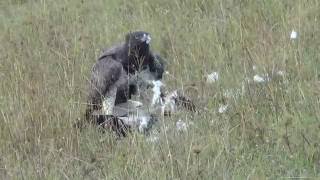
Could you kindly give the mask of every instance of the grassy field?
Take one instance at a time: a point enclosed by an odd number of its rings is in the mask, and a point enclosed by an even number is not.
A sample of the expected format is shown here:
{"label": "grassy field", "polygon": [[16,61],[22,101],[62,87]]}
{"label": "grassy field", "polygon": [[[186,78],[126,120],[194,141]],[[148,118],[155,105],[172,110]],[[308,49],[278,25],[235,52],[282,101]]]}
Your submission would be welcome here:
{"label": "grassy field", "polygon": [[[151,1],[137,0],[1,0],[0,9],[0,179],[245,179],[320,178],[320,10],[319,0],[201,0],[197,1],[177,0],[155,0]],[[151,143],[143,135],[136,133],[125,139],[117,141],[108,133],[101,133],[94,127],[89,127],[80,132],[72,126],[75,120],[83,114],[85,106],[86,88],[91,68],[102,49],[121,41],[126,33],[135,30],[145,30],[152,34],[152,49],[167,59],[169,75],[164,76],[169,89],[180,88],[196,102],[200,113],[196,114],[181,112],[158,123],[156,128],[160,130],[158,143]],[[174,126],[179,119],[190,124],[186,132],[178,132]],[[206,83],[206,75],[215,71],[219,73],[219,80],[210,84]],[[268,82],[257,83],[253,81],[253,76],[266,74],[270,77]],[[228,105],[227,111],[219,114],[218,109],[222,105]],[[291,30],[298,31],[297,39],[290,39]]]}

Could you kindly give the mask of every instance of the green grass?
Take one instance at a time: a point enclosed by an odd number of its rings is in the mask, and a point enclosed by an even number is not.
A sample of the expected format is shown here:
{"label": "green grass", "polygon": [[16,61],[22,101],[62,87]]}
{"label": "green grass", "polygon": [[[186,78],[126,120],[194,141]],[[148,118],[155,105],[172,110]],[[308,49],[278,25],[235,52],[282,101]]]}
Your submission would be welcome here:
{"label": "green grass", "polygon": [[[317,179],[320,175],[320,80],[320,38],[320,3],[316,0],[303,1],[299,0],[242,0],[202,0],[197,1],[175,0],[134,1],[119,0],[97,0],[93,1],[75,0],[1,0],[0,8],[0,179],[265,179],[276,179],[290,177],[305,177]],[[160,122],[156,127],[161,130],[159,143],[154,144],[147,142],[145,137],[137,133],[117,142],[109,133],[101,133],[94,127],[89,127],[80,132],[72,127],[75,120],[83,114],[85,107],[85,94],[91,67],[102,49],[123,40],[125,33],[136,30],[145,30],[152,34],[152,49],[158,52],[168,60],[170,75],[164,77],[169,89],[183,88],[196,103],[201,113],[195,115],[183,112]],[[285,71],[285,76],[264,84],[244,83],[245,78],[251,78],[257,73],[261,74],[280,70]],[[175,123],[178,119],[193,122],[186,133],[178,133],[175,129]],[[214,71],[219,71],[220,79],[215,84],[206,84],[204,76]],[[229,89],[242,89],[245,89],[238,98],[227,98],[222,94]],[[224,103],[229,104],[228,112],[221,114],[217,113],[218,106]],[[298,33],[298,39],[290,40],[290,33],[294,28]],[[257,72],[252,71],[253,64],[257,66]],[[191,83],[196,86],[190,89]]]}

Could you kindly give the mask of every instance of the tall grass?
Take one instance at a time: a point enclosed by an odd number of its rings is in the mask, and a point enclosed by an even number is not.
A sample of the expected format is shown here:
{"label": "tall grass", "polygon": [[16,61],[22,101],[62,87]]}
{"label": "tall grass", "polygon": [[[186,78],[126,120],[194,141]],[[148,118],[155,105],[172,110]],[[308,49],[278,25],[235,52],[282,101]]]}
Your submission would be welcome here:
{"label": "tall grass", "polygon": [[[2,0],[0,4],[0,145],[0,179],[177,179],[275,179],[283,177],[302,177],[317,178],[320,173],[320,115],[319,111],[320,85],[319,80],[320,38],[320,3],[316,0],[259,1],[249,0],[205,0],[199,1],[173,0],[156,0],[152,1],[134,0],[98,0],[94,1],[74,0]],[[143,135],[133,133],[129,138],[118,141],[108,133],[102,133],[94,127],[89,127],[82,131],[73,128],[74,120],[83,115],[86,92],[86,87],[91,68],[101,50],[123,40],[124,34],[136,30],[144,30],[152,33],[152,49],[158,52],[168,60],[168,70],[170,74],[164,77],[169,89],[182,88],[196,103],[201,113],[197,114],[182,112],[159,122],[156,128],[160,130],[158,143],[149,143]],[[269,83],[252,83],[252,77],[257,74],[274,74],[279,71],[285,72],[285,76],[274,76]],[[174,125],[178,119],[193,123],[186,132],[177,132]],[[219,72],[220,79],[212,84],[206,84],[205,76],[214,71]],[[241,91],[237,97],[227,97],[223,94],[228,90]],[[228,110],[220,115],[217,110],[221,104],[228,104]],[[289,39],[292,29],[298,32],[298,38],[294,40]],[[252,66],[258,67],[253,71]]]}

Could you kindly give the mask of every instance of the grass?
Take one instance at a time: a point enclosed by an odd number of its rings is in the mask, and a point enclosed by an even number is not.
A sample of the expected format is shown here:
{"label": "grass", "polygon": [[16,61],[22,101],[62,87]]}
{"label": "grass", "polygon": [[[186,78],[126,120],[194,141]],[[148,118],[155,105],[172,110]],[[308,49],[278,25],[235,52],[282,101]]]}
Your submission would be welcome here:
{"label": "grass", "polygon": [[[250,0],[218,0],[214,1],[156,0],[152,1],[132,0],[98,0],[94,1],[58,0],[2,0],[0,4],[0,81],[0,179],[246,179],[319,178],[320,174],[320,119],[319,106],[320,91],[319,35],[320,5],[317,0],[258,1]],[[144,136],[136,133],[125,139],[117,141],[108,133],[101,133],[94,127],[89,127],[80,132],[72,127],[75,119],[82,116],[85,106],[85,92],[90,70],[101,50],[123,40],[124,34],[135,30],[145,30],[152,34],[152,49],[158,52],[168,60],[170,75],[165,75],[165,81],[170,89],[181,88],[195,101],[201,112],[197,114],[182,112],[162,121],[155,127],[161,130],[159,143],[149,143]],[[256,75],[280,71],[285,71],[285,76],[272,78],[271,82],[258,84],[244,81]],[[175,122],[179,119],[193,123],[185,133],[175,131]],[[220,79],[212,84],[205,84],[205,75],[214,71],[219,72]],[[231,89],[241,91],[238,97],[225,97],[224,92]],[[217,110],[221,104],[228,104],[229,110],[219,115]],[[294,40],[289,39],[292,29],[298,31],[298,38]],[[254,64],[258,70],[251,69]]]}

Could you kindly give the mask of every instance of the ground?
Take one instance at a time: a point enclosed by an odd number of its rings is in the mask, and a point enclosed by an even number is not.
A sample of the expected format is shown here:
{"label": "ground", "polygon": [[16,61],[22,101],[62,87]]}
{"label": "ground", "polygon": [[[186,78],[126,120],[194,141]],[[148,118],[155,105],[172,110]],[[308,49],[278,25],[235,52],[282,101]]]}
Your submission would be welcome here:
{"label": "ground", "polygon": [[[97,0],[93,1],[63,0],[1,0],[0,5],[0,145],[0,179],[213,179],[241,179],[320,178],[320,114],[319,110],[320,86],[320,55],[319,51],[320,45],[320,3],[316,0],[274,0],[266,1],[244,0],[203,0],[199,1],[171,0],[155,0],[151,1],[137,0]],[[155,143],[137,132],[122,140],[117,140],[109,133],[102,133],[94,127],[89,127],[82,131],[73,128],[74,121],[84,113],[86,89],[91,68],[102,49],[122,41],[126,32],[144,29],[152,34],[151,48],[168,60],[168,73],[163,78],[169,89],[182,88],[196,103],[200,113],[180,112],[167,119],[161,120],[155,128],[159,130],[158,139]],[[188,123],[187,131],[178,131],[175,126],[178,121]],[[207,75],[214,73],[220,75],[212,81],[207,81]],[[297,32],[297,38],[291,36],[292,31]]]}

